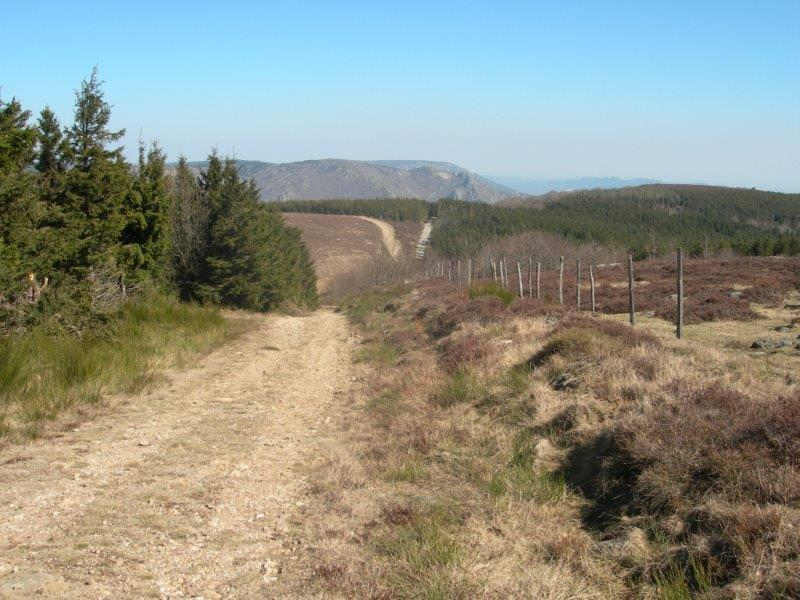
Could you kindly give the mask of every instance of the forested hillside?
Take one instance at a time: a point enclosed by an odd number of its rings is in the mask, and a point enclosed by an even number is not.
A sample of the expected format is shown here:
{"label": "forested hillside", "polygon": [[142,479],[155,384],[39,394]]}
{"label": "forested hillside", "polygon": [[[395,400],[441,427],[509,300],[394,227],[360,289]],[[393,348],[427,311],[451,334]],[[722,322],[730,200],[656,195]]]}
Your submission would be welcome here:
{"label": "forested hillside", "polygon": [[665,253],[679,244],[695,255],[727,249],[750,255],[797,254],[800,250],[800,195],[721,187],[649,185],[618,190],[594,190],[535,197],[512,206],[494,206],[470,204],[446,200],[438,205],[440,222],[432,237],[432,245],[445,255],[473,254],[488,240],[529,230],[542,230],[561,234],[578,241],[589,241],[627,248],[638,258]]}
{"label": "forested hillside", "polygon": [[298,200],[281,202],[276,204],[277,208],[284,212],[361,215],[390,220],[423,222],[436,214],[436,204],[417,199],[399,198],[376,198],[374,199],[343,199],[321,200]]}

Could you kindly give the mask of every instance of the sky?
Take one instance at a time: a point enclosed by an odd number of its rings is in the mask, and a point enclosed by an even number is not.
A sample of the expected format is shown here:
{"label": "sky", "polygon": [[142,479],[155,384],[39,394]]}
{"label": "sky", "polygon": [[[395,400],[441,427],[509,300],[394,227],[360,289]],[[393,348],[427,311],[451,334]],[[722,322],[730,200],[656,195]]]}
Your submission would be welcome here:
{"label": "sky", "polygon": [[171,157],[204,158],[212,147],[239,158],[277,162],[323,158],[444,160],[486,175],[543,178],[582,176],[644,177],[673,182],[698,182],[800,192],[800,0],[764,2],[713,1],[505,2],[332,2],[148,2],[30,2],[4,5],[0,27],[0,82],[2,99],[16,98],[35,114],[49,104],[66,124],[71,121],[74,91],[97,65],[113,110],[112,126],[127,129],[126,151],[133,156],[138,139],[157,140]]}

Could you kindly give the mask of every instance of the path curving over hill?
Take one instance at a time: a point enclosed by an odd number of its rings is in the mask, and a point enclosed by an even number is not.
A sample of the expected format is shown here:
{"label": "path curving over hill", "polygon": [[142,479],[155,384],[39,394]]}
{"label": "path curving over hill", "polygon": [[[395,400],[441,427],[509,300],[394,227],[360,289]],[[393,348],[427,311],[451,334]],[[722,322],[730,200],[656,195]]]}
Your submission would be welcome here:
{"label": "path curving over hill", "polygon": [[398,260],[402,250],[402,247],[395,234],[394,227],[390,224],[381,220],[365,216],[360,216],[358,217],[373,224],[379,228],[384,246],[391,257]]}

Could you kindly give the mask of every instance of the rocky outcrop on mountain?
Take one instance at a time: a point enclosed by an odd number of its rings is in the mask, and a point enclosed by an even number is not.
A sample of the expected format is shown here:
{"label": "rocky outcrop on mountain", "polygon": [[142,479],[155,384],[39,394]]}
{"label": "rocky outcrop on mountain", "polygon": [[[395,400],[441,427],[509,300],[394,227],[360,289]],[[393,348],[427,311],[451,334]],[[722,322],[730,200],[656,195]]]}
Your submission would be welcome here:
{"label": "rocky outcrop on mountain", "polygon": [[[403,197],[433,200],[444,198],[453,198],[468,201],[496,202],[515,194],[512,190],[450,163],[423,161],[358,161],[334,159],[326,159],[286,163],[268,163],[256,161],[236,161],[243,178],[252,178],[261,191],[261,199],[267,202],[300,199]],[[204,168],[205,162],[195,162],[190,165],[198,169]]]}

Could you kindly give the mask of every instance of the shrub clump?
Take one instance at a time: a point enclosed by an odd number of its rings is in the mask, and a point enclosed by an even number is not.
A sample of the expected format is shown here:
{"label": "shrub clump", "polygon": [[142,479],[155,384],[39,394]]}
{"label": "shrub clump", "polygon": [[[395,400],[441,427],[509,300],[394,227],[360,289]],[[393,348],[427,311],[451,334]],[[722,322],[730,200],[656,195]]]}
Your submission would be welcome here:
{"label": "shrub clump", "polygon": [[439,351],[439,359],[442,366],[447,372],[453,373],[463,368],[463,367],[480,359],[487,355],[487,347],[484,340],[473,334],[469,334],[454,340],[449,338],[438,347]]}
{"label": "shrub clump", "polygon": [[595,436],[572,450],[565,464],[566,481],[592,501],[584,513],[586,525],[604,530],[616,528],[621,518],[632,517],[651,524],[651,533],[672,548],[665,560],[673,560],[676,547],[693,561],[698,561],[714,587],[723,588],[736,580],[755,592],[752,597],[770,597],[769,589],[793,589],[797,584],[797,557],[800,553],[800,539],[795,529],[800,523],[800,513],[796,507],[800,497],[800,396],[760,401],[715,384],[698,390],[678,380],[667,391],[672,398]]}
{"label": "shrub clump", "polygon": [[515,297],[512,292],[504,288],[495,282],[477,283],[469,288],[469,298],[473,299],[486,296],[493,296],[498,298],[507,306],[511,304]]}
{"label": "shrub clump", "polygon": [[444,408],[452,406],[456,404],[481,401],[487,394],[485,386],[479,381],[477,377],[463,370],[455,373],[449,380],[445,382],[431,400],[437,405]]}

